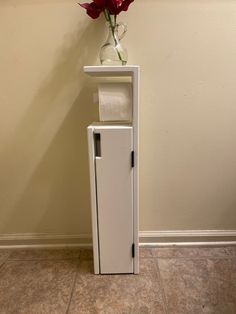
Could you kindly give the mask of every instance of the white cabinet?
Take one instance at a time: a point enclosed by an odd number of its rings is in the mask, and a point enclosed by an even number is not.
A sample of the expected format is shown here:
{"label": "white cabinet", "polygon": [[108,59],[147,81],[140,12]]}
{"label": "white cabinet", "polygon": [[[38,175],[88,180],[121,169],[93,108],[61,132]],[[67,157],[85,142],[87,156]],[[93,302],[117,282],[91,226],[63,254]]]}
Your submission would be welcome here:
{"label": "white cabinet", "polygon": [[95,124],[88,127],[88,134],[90,146],[90,170],[91,176],[90,181],[94,181],[95,189],[95,207],[96,215],[93,215],[94,225],[97,224],[96,229],[93,233],[93,237],[97,243],[97,251],[94,253],[98,255],[97,261],[99,273],[103,274],[112,273],[134,273],[134,264],[133,247],[134,243],[133,224],[133,166],[132,161],[133,141],[132,126],[116,126],[110,125],[100,126]]}
{"label": "white cabinet", "polygon": [[132,87],[132,120],[130,124],[112,123],[94,123],[88,127],[89,159],[92,218],[94,269],[95,274],[139,273],[138,223],[139,198],[138,197],[139,188],[138,171],[138,148],[139,100],[139,66],[85,66],[84,71],[91,76],[98,77],[113,77],[120,78],[125,77],[131,79]]}

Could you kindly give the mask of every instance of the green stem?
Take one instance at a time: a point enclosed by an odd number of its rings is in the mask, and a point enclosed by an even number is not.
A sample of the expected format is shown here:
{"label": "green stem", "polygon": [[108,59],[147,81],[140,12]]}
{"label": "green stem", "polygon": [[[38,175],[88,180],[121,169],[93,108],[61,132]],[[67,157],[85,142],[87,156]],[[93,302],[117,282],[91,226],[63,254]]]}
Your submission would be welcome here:
{"label": "green stem", "polygon": [[116,47],[118,46],[118,43],[115,36],[116,19],[117,16],[115,14],[115,19],[114,17],[115,22],[113,26],[111,16],[108,10],[106,8],[104,11],[105,19],[108,21],[112,31],[112,35],[116,46],[115,46],[117,53],[118,56],[120,61],[121,61],[122,65],[125,63],[119,51]]}
{"label": "green stem", "polygon": [[104,12],[104,14],[106,21],[110,22],[109,21],[109,13],[107,9],[106,9],[102,12]]}

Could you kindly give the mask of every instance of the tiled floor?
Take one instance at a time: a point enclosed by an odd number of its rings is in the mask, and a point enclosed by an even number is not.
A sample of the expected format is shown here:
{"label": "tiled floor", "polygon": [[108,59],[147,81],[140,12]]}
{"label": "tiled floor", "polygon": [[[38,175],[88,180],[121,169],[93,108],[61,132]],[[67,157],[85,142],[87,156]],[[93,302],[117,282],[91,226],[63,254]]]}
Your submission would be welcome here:
{"label": "tiled floor", "polygon": [[164,248],[140,249],[140,275],[93,275],[92,251],[88,250],[72,249],[36,250],[16,250],[12,251],[0,250],[0,314],[62,314],[91,314],[95,313],[108,314],[144,314],[148,313],[159,314],[236,314],[236,246],[230,247],[194,248]]}

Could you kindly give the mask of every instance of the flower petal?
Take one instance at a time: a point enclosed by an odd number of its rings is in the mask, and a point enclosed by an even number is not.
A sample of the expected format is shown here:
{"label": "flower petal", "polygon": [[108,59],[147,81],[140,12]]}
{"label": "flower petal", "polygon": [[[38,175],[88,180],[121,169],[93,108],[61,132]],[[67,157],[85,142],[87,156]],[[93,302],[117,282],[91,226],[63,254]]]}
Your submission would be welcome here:
{"label": "flower petal", "polygon": [[106,7],[108,10],[110,14],[114,15],[118,15],[120,12],[120,8],[119,8],[117,3],[116,0],[106,0]]}
{"label": "flower petal", "polygon": [[121,8],[122,10],[120,11],[127,11],[129,6],[134,0],[124,0],[124,1],[121,6]]}
{"label": "flower petal", "polygon": [[127,11],[130,4],[130,3],[134,1],[135,0],[106,0],[106,2],[105,6],[112,15],[117,15],[122,11]]}
{"label": "flower petal", "polygon": [[87,9],[88,8],[90,4],[88,3],[84,3],[82,4],[78,3],[79,5],[85,9]]}
{"label": "flower petal", "polygon": [[105,2],[107,1],[103,0],[93,0],[93,1],[96,5],[96,6],[102,10],[105,9]]}
{"label": "flower petal", "polygon": [[87,14],[92,18],[94,19],[98,18],[100,14],[102,11],[102,9],[97,6],[96,3],[92,2],[93,3],[87,3],[79,4],[79,5],[87,10]]}

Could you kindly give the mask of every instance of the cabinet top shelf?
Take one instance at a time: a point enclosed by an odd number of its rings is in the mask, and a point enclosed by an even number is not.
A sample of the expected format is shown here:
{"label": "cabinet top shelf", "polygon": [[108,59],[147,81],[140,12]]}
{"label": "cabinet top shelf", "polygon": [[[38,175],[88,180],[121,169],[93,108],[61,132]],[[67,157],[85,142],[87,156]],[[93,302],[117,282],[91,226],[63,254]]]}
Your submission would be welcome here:
{"label": "cabinet top shelf", "polygon": [[91,76],[102,77],[110,77],[129,76],[133,76],[138,73],[139,69],[139,66],[137,65],[130,65],[126,66],[84,66],[84,72]]}

